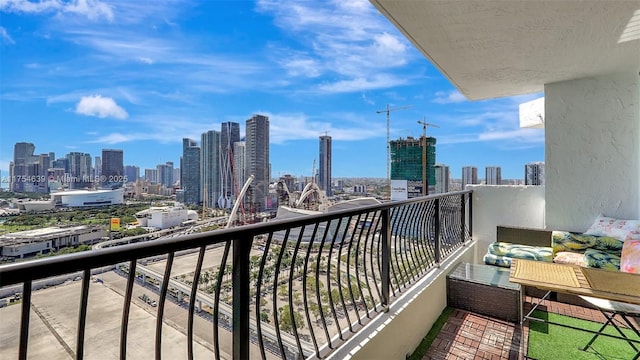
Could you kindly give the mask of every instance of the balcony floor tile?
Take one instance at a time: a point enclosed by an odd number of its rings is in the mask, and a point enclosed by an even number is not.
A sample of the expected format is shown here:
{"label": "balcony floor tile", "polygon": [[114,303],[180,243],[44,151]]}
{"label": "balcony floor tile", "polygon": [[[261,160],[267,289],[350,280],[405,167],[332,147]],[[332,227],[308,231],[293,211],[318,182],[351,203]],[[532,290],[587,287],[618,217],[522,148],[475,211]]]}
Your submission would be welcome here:
{"label": "balcony floor tile", "polygon": [[[455,309],[440,332],[423,359],[438,359],[455,360],[459,359],[496,360],[523,360],[528,359],[526,351],[528,344],[528,323],[521,325],[496,319],[459,309]],[[538,309],[550,312],[598,322],[605,322],[604,316],[598,311],[590,308],[554,301],[544,300]],[[537,302],[538,298],[525,297],[524,311],[528,312],[533,302]]]}

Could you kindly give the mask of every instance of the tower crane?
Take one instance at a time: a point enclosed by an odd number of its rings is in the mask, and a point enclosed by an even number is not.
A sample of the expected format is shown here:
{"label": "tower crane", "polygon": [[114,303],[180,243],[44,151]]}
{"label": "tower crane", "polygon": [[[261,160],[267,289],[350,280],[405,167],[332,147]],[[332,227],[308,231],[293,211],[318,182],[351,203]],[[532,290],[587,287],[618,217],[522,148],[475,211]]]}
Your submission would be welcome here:
{"label": "tower crane", "polygon": [[403,110],[411,108],[411,105],[392,108],[391,109],[388,103],[385,110],[377,110],[376,112],[377,114],[386,113],[386,145],[387,151],[386,155],[387,159],[386,158],[387,185],[387,189],[389,200],[391,195],[390,174],[390,113],[396,111]]}
{"label": "tower crane", "polygon": [[[428,123],[425,121],[418,121],[419,124],[423,125],[422,148],[422,195],[424,196],[428,195],[428,189],[427,166],[427,153],[426,149],[427,145],[426,134],[426,130],[427,126],[436,127],[434,128],[439,128],[440,126],[434,124]],[[426,116],[422,119],[426,120]]]}

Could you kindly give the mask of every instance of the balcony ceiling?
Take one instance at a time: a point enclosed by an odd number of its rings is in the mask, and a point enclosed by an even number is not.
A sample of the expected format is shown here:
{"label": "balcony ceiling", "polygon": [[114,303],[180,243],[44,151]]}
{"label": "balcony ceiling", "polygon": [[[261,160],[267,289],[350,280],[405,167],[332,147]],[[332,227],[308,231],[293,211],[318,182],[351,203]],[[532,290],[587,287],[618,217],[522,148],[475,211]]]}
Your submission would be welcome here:
{"label": "balcony ceiling", "polygon": [[495,0],[475,1],[425,0],[421,1],[369,0],[385,16],[468,98],[473,100],[515,95],[543,91],[543,84],[631,70],[640,71],[640,0],[558,1]]}

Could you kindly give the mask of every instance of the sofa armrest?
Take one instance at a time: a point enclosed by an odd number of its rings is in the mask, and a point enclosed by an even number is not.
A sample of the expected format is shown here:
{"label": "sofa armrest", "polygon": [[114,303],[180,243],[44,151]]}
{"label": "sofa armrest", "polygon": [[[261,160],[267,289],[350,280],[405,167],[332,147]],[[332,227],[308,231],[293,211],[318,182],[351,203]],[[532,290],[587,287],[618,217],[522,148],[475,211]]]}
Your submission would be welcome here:
{"label": "sofa armrest", "polygon": [[533,228],[513,227],[509,226],[497,226],[497,234],[496,241],[532,246],[551,247],[552,231],[550,230],[539,229]]}

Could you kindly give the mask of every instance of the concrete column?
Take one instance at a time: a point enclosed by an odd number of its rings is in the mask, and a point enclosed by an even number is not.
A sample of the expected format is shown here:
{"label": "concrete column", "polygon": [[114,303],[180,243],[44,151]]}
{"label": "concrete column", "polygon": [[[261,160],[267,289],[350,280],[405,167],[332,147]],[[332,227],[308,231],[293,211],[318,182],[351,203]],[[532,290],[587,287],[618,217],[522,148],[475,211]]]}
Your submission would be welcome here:
{"label": "concrete column", "polygon": [[640,77],[635,71],[554,83],[545,85],[545,148],[546,228],[557,230],[585,231],[599,214],[617,218],[640,219]]}

